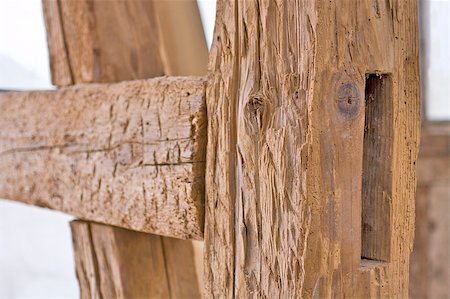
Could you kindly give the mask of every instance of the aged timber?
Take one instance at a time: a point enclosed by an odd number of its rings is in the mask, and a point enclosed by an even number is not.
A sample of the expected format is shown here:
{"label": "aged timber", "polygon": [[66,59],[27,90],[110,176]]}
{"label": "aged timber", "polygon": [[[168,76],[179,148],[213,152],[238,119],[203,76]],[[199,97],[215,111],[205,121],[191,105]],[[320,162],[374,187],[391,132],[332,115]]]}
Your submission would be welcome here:
{"label": "aged timber", "polygon": [[[109,82],[154,77],[159,75],[181,76],[206,75],[208,52],[196,0],[176,1],[95,1],[81,0],[75,1],[53,0],[43,0],[52,72],[53,83],[58,86],[70,84]],[[134,298],[198,298],[201,287],[201,247],[202,241],[184,241],[151,234],[144,235],[131,231],[125,233],[123,229],[78,220],[71,225],[75,251],[77,276],[80,280],[81,298],[91,298],[96,296],[95,290],[101,290],[103,295],[115,293],[117,297]],[[106,261],[118,266],[113,268],[100,266],[91,270],[91,275],[86,275],[85,266],[96,262],[97,254],[83,254],[91,248],[94,253],[110,247],[115,248]],[[133,263],[114,263],[113,260],[132,261],[137,259],[143,262]],[[91,238],[86,241],[84,228],[89,228]],[[114,280],[103,279],[95,280],[96,276],[103,277],[114,276]],[[192,264],[195,259],[198,270],[193,273]],[[80,242],[85,245],[78,250]],[[114,275],[119,272],[126,275]]]}
{"label": "aged timber", "polygon": [[205,75],[206,71],[208,52],[196,1],[93,1],[79,0],[75,1],[53,0],[44,0],[43,4],[52,74],[52,81],[55,85],[62,86],[80,83],[95,83],[106,82],[111,83],[126,80],[151,78],[164,75],[191,76]]}
{"label": "aged timber", "polygon": [[417,2],[400,0],[330,1],[309,0],[305,1],[284,0],[274,1],[224,1],[219,1],[207,92],[208,134],[206,181],[205,264],[206,296],[211,298],[407,298],[409,257],[412,247],[414,222],[415,173],[420,127],[417,16]]}
{"label": "aged timber", "polygon": [[71,223],[77,269],[77,275],[80,285],[80,298],[144,298],[148,299],[171,298],[200,298],[200,289],[198,283],[192,283],[197,277],[193,259],[187,258],[194,255],[192,244],[188,241],[138,232],[101,224],[76,220]]}
{"label": "aged timber", "polygon": [[203,79],[186,77],[174,78],[165,77],[153,79],[110,84],[83,85],[47,92],[2,93],[0,97],[0,180],[0,197],[45,207],[69,213],[83,219],[120,226],[134,230],[184,238],[202,239],[203,232],[205,147],[206,139],[205,84]]}

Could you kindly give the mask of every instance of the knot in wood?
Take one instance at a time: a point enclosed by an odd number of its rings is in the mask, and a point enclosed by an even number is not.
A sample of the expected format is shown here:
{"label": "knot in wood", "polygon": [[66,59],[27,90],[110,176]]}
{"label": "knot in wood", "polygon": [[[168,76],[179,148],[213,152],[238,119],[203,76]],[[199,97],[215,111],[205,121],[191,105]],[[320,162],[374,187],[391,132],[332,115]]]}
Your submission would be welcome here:
{"label": "knot in wood", "polygon": [[244,113],[246,129],[248,134],[258,134],[262,129],[264,125],[265,101],[261,95],[257,94],[252,94],[248,99],[244,109]]}
{"label": "knot in wood", "polygon": [[360,109],[361,104],[360,93],[357,87],[354,83],[346,82],[348,83],[343,83],[339,86],[336,97],[336,101],[339,112],[343,115],[348,118],[352,118],[357,115]]}

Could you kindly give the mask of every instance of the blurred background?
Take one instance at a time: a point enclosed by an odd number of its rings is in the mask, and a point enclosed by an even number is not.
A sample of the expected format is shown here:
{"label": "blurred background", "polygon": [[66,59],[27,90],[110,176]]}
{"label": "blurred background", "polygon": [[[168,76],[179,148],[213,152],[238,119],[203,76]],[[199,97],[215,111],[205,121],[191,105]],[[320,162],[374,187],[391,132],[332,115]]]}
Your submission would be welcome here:
{"label": "blurred background", "polygon": [[[449,256],[450,234],[450,187],[449,183],[450,169],[449,159],[450,107],[450,0],[421,0],[420,5],[420,32],[423,114],[422,148],[418,168],[417,228],[415,245],[411,267],[411,298],[450,298],[450,261]],[[79,290],[75,275],[69,222],[73,217],[64,214],[4,200],[0,200],[0,298],[79,298]],[[0,90],[53,89],[51,81],[44,23],[40,0],[0,0]],[[207,40],[210,46],[213,31],[215,12],[215,0],[199,0],[198,3]]]}

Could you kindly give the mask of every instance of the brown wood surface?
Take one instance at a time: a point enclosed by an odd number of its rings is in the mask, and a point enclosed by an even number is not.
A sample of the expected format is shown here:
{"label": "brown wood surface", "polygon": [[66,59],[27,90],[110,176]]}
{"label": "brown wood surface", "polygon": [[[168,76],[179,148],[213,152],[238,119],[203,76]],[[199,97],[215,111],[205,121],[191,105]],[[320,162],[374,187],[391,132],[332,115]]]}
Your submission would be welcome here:
{"label": "brown wood surface", "polygon": [[77,269],[77,276],[80,283],[80,298],[196,298],[200,298],[199,286],[195,283],[197,275],[193,259],[185,258],[193,255],[193,246],[187,241],[137,232],[100,224],[74,220],[71,224]]}
{"label": "brown wood surface", "polygon": [[166,75],[177,76],[204,76],[207,72],[207,63],[209,54],[204,33],[200,14],[196,0],[172,0],[164,1],[158,0],[153,1],[158,31],[160,39],[160,53],[164,66],[164,71]]}
{"label": "brown wood surface", "polygon": [[411,257],[410,276],[410,298],[415,299],[430,298],[428,299],[449,298],[450,294],[450,188],[450,122],[439,123],[425,122],[422,128],[420,149],[418,162],[417,177],[416,220],[414,247]]}
{"label": "brown wood surface", "polygon": [[[72,77],[72,83],[109,82],[152,77],[160,75],[205,75],[208,53],[196,1],[60,1],[44,0],[44,8],[57,6],[63,22],[51,17],[46,21],[54,84],[62,86],[70,82],[66,77]],[[202,275],[193,272],[193,263],[201,249],[200,242],[196,242],[194,254],[191,242],[150,235],[144,237],[132,232],[126,232],[118,228],[103,227],[112,233],[102,237],[101,243],[90,242],[91,247],[99,250],[105,246],[114,246],[121,249],[111,253],[113,258],[132,259],[139,257],[147,262],[134,264],[127,269],[119,269],[119,273],[143,273],[143,277],[122,275],[111,284],[93,281],[93,285],[106,290],[104,294],[111,294],[113,290],[123,287],[122,295],[126,298],[196,298],[200,296],[198,285]],[[157,197],[167,195],[166,202],[176,201],[183,198],[177,193],[169,194],[165,192],[172,187],[164,181],[158,181],[153,178],[139,178],[147,184],[160,184],[160,189],[154,194],[146,195]],[[177,211],[172,211],[165,220],[167,225],[172,225],[177,216]],[[65,72],[64,65],[58,62],[59,57],[68,57],[67,64],[70,68],[70,73]],[[107,268],[94,271],[98,275],[113,275],[112,271]],[[89,264],[93,258],[75,253]],[[73,229],[74,242],[83,236]],[[166,165],[166,169],[170,175],[177,175],[176,171],[169,170],[170,165]],[[77,272],[82,271],[82,262],[77,260]],[[146,245],[135,249],[133,244],[141,244],[144,239]],[[183,146],[178,148],[178,154],[185,153]],[[86,296],[95,297],[94,293],[87,291]],[[168,115],[172,115],[172,111],[160,111]],[[188,190],[181,188],[178,193],[182,194]],[[59,46],[60,39],[64,41],[64,47]],[[196,262],[196,272],[202,271]],[[164,264],[161,264],[161,252],[164,257]],[[118,234],[127,238],[113,238]],[[153,119],[164,122],[165,115],[160,119]],[[173,110],[177,111],[177,105],[172,105]],[[83,225],[93,226],[85,221]],[[186,211],[191,209],[185,204]],[[86,288],[80,281],[80,287]],[[203,182],[203,175],[199,181]],[[170,154],[177,155],[176,151]]]}
{"label": "brown wood surface", "polygon": [[64,30],[62,22],[60,6],[58,0],[43,0],[43,11],[46,28],[48,44],[49,56],[52,81],[53,85],[61,86],[72,85],[73,83],[72,73],[69,62],[66,42],[64,36]]}
{"label": "brown wood surface", "polygon": [[[219,1],[207,92],[208,134],[206,183],[205,272],[206,296],[218,298],[244,298],[253,297],[280,298],[405,298],[408,293],[409,256],[412,248],[414,220],[415,172],[419,134],[419,87],[416,1],[349,1],[225,1]],[[382,100],[387,102],[379,107],[390,107],[390,115],[380,123],[379,138],[390,138],[384,155],[375,159],[387,159],[387,164],[373,169],[369,177],[363,171],[364,152],[370,145],[364,146],[365,98],[366,77],[370,74],[389,75],[392,81],[392,89]],[[386,261],[362,259],[362,186],[363,176],[381,184],[379,191],[391,196],[386,201],[389,212],[389,233],[383,243],[389,245]],[[384,128],[391,128],[392,132],[383,136]],[[377,211],[366,211],[377,217]]]}
{"label": "brown wood surface", "polygon": [[[44,13],[46,13],[48,32],[48,40],[53,83],[60,86],[72,83],[113,82],[135,79],[143,79],[164,75],[164,65],[159,53],[160,44],[153,1],[100,1],[80,0],[74,1],[44,0]],[[67,55],[70,73],[59,68],[56,64],[60,58]],[[58,6],[60,22],[52,15],[47,14],[51,11],[56,11],[56,6]],[[60,39],[64,40],[65,47],[60,46]],[[58,36],[50,33],[59,32]]]}
{"label": "brown wood surface", "polygon": [[184,238],[201,239],[203,235],[204,209],[204,178],[206,134],[205,85],[203,79],[190,77],[162,78],[126,82],[114,84],[83,85],[47,92],[4,93],[0,94],[0,182],[0,197],[24,202],[65,212],[87,220],[116,225],[134,230]]}
{"label": "brown wood surface", "polygon": [[208,52],[196,0],[172,1],[102,1],[80,0],[75,1],[43,0],[46,23],[53,83],[59,87],[75,83],[112,82],[135,79],[144,79],[164,75],[204,75],[206,72]]}

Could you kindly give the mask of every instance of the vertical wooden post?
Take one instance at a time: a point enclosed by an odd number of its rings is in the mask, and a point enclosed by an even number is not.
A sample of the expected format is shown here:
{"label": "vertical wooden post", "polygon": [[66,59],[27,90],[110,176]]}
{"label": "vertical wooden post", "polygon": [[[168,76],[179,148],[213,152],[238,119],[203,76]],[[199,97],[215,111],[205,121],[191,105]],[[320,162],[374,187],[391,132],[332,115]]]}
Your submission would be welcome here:
{"label": "vertical wooden post", "polygon": [[[208,52],[197,5],[193,0],[169,5],[176,7],[178,16],[168,16],[168,5],[157,1],[58,1],[44,0],[44,13],[46,22],[53,83],[59,86],[81,83],[100,82],[115,82],[125,80],[148,78],[163,75],[202,75],[206,73],[207,58]],[[200,298],[200,289],[194,262],[195,256],[192,242],[129,231],[120,228],[77,220],[71,223],[76,260],[77,274],[80,284],[82,298]],[[180,46],[179,41],[187,38],[191,41],[183,45],[183,51],[172,49]],[[188,59],[190,63],[184,64]]]}
{"label": "vertical wooden post", "polygon": [[82,298],[200,298],[200,293],[194,259],[194,248],[189,241],[131,231],[106,225],[77,220],[71,223],[78,279]]}
{"label": "vertical wooden post", "polygon": [[207,297],[234,298],[260,297],[277,298],[329,298],[336,297],[359,298],[407,297],[409,256],[412,248],[414,220],[415,170],[418,146],[420,114],[416,1],[389,0],[339,1],[260,1],[219,1],[214,39],[210,63],[210,78],[207,96],[209,129],[206,178],[205,279]]}

